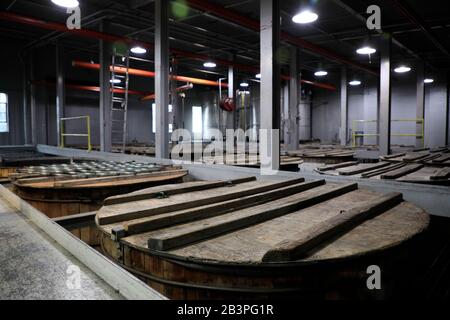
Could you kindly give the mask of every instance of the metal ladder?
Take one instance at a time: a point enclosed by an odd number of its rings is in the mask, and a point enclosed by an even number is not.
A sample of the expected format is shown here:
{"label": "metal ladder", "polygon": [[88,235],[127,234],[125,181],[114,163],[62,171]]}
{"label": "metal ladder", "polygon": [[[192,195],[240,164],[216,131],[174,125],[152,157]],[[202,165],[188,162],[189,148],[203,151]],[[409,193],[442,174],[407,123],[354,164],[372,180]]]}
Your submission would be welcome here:
{"label": "metal ladder", "polygon": [[[110,102],[111,110],[111,141],[113,149],[125,153],[127,134],[127,115],[128,109],[129,87],[129,54],[124,55],[114,52],[112,56],[112,65],[110,86],[111,90],[111,104]],[[116,74],[116,68],[121,68],[125,70],[125,73]],[[116,83],[117,80],[120,80],[120,83]]]}

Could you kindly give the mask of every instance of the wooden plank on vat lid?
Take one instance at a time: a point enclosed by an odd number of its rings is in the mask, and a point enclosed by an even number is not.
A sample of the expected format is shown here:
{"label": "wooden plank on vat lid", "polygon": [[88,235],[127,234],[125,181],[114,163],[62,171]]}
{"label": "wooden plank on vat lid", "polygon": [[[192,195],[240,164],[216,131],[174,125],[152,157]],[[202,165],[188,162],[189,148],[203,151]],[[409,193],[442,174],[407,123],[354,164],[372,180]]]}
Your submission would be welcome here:
{"label": "wooden plank on vat lid", "polygon": [[171,185],[155,187],[142,190],[131,193],[130,194],[114,196],[109,198],[104,201],[104,206],[119,204],[129,202],[157,198],[162,193],[168,196],[190,192],[206,190],[213,188],[223,187],[233,185],[254,181],[256,181],[256,177],[246,177],[243,178],[225,181],[198,181],[190,182],[178,185]]}
{"label": "wooden plank on vat lid", "polygon": [[284,262],[297,260],[303,258],[313,249],[331,238],[336,237],[346,232],[365,221],[373,218],[396,206],[402,202],[403,198],[401,193],[390,193],[381,197],[377,200],[369,201],[360,207],[352,209],[348,211],[344,211],[340,214],[333,217],[312,227],[306,232],[302,233],[295,241],[286,240],[280,243],[273,249],[267,252],[261,261],[268,262]]}
{"label": "wooden plank on vat lid", "polygon": [[121,181],[135,179],[142,179],[156,177],[168,176],[180,174],[188,174],[188,170],[170,170],[166,171],[161,171],[150,173],[133,175],[113,176],[95,178],[81,179],[70,180],[59,182],[55,182],[54,187],[60,188],[90,185],[100,183]]}
{"label": "wooden plank on vat lid", "polygon": [[381,175],[381,179],[389,179],[394,180],[392,179],[397,179],[403,176],[419,170],[423,168],[425,166],[421,164],[411,164],[396,170],[391,171]]}
{"label": "wooden plank on vat lid", "polygon": [[330,165],[317,168],[318,171],[323,172],[330,171],[342,168],[358,165],[360,163],[356,161],[352,161],[350,162],[346,162],[338,164]]}
{"label": "wooden plank on vat lid", "polygon": [[437,158],[432,160],[431,162],[434,163],[443,163],[449,160],[450,160],[450,153],[448,154],[443,154],[439,157]]}
{"label": "wooden plank on vat lid", "polygon": [[413,162],[421,160],[429,156],[429,153],[420,153],[418,154],[409,154],[403,158],[403,161],[406,162]]}
{"label": "wooden plank on vat lid", "polygon": [[139,210],[133,209],[132,207],[124,211],[110,215],[100,216],[98,218],[99,225],[104,225],[142,218],[165,213],[192,208],[217,202],[230,200],[263,192],[299,183],[304,182],[304,178],[299,178],[297,179],[263,184],[263,183],[252,185],[250,189],[245,183],[237,185],[231,188],[224,189],[220,194],[213,196],[209,196],[206,192],[201,194],[199,197],[189,200],[183,199],[179,201],[172,202],[170,198],[167,204]]}
{"label": "wooden plank on vat lid", "polygon": [[265,192],[249,196],[222,202],[215,203],[211,205],[202,206],[191,209],[174,212],[161,216],[161,215],[150,217],[144,221],[134,222],[123,225],[127,236],[155,230],[167,227],[213,217],[219,216],[229,212],[240,210],[270,202],[296,194],[320,186],[325,185],[325,180],[318,180],[310,182],[295,184],[294,185]]}
{"label": "wooden plank on vat lid", "polygon": [[148,240],[148,248],[153,250],[162,251],[180,247],[216,236],[258,224],[290,213],[294,211],[305,208],[358,189],[357,183],[346,185],[320,192],[311,196],[305,196],[302,193],[265,204],[234,212],[226,215],[172,228],[164,229],[159,232],[155,232]]}
{"label": "wooden plank on vat lid", "polygon": [[430,176],[430,179],[433,180],[445,180],[450,178],[450,168],[445,168],[438,171],[433,175]]}
{"label": "wooden plank on vat lid", "polygon": [[407,165],[405,164],[401,162],[402,163],[395,163],[386,167],[383,167],[383,168],[370,171],[362,173],[361,176],[361,177],[365,178],[369,178],[383,174],[389,172],[393,170],[396,170],[405,166]]}
{"label": "wooden plank on vat lid", "polygon": [[339,175],[343,175],[348,176],[354,175],[373,170],[382,168],[387,166],[391,164],[387,162],[380,162],[382,163],[370,164],[361,164],[353,167],[349,167],[341,169],[338,170]]}

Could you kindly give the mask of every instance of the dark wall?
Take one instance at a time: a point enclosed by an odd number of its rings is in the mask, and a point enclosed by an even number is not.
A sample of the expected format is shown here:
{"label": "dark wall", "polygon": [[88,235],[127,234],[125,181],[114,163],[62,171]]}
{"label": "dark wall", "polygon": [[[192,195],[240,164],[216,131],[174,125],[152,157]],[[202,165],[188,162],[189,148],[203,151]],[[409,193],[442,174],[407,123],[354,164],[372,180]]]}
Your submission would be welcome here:
{"label": "dark wall", "polygon": [[8,40],[0,39],[1,43],[0,57],[0,61],[2,61],[2,67],[0,71],[0,92],[8,94],[9,122],[9,133],[0,133],[0,145],[19,145],[25,143],[24,136],[24,123],[23,118],[24,114],[23,109],[23,70],[19,55],[20,43],[15,42]]}

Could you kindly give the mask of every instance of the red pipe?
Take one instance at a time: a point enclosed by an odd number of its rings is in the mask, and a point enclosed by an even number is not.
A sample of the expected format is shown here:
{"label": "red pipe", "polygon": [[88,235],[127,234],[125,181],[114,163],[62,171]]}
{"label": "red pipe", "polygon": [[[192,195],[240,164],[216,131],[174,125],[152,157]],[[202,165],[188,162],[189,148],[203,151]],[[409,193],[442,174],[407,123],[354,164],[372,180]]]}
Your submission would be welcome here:
{"label": "red pipe", "polygon": [[[96,92],[100,92],[100,87],[96,86],[79,85],[73,84],[65,84],[65,87],[68,88],[78,90]],[[33,85],[38,85],[53,86],[56,84],[44,81],[32,81]],[[132,90],[128,90],[128,93],[134,95],[145,96],[149,94],[147,92]],[[116,93],[120,93],[124,94],[126,90],[122,89],[114,89],[115,94]]]}
{"label": "red pipe", "polygon": [[[232,10],[224,8],[209,1],[199,0],[187,0],[187,3],[193,8],[213,14],[221,18],[224,18],[232,22],[257,32],[260,32],[260,22],[244,16]],[[347,58],[322,47],[316,45],[299,37],[294,36],[282,31],[281,36],[282,40],[301,47],[321,55],[335,61],[352,66],[359,69],[366,71],[374,75],[378,76],[378,72],[359,63],[352,61]]]}
{"label": "red pipe", "polygon": [[[7,21],[19,23],[42,28],[44,29],[70,33],[81,37],[104,40],[110,42],[123,42],[132,46],[140,46],[152,50],[154,49],[154,43],[146,42],[139,41],[125,37],[91,30],[85,29],[75,29],[71,30],[67,28],[65,24],[50,22],[32,17],[15,14],[10,12],[0,11],[0,18]],[[203,61],[210,60],[208,56],[194,53],[178,49],[170,48],[170,51],[174,54],[196,60]],[[220,65],[233,66],[244,71],[258,71],[255,68],[248,65],[234,63],[226,60],[218,59],[214,59],[213,61]]]}
{"label": "red pipe", "polygon": [[[207,80],[188,77],[179,76],[175,76],[170,78],[172,78],[178,81],[183,82],[188,82],[196,84],[211,86],[219,86],[218,82]],[[74,67],[87,68],[85,69],[99,70],[101,65],[93,63],[80,61],[73,61],[72,63]],[[155,78],[155,72],[138,69],[129,68],[129,74],[137,76]],[[330,84],[314,82],[309,80],[301,79],[301,83],[302,83],[333,91],[336,91],[336,87]],[[125,73],[127,69],[119,67],[115,67],[115,72],[120,73]],[[286,76],[282,76],[282,80],[290,80],[290,77]],[[222,82],[222,87],[228,88],[228,84]],[[112,71],[112,65],[111,68]]]}
{"label": "red pipe", "polygon": [[[221,86],[225,88],[229,85],[225,83],[219,84],[219,82],[208,80],[196,78],[180,76],[170,76],[170,80],[176,80],[182,82],[189,82],[195,84],[203,85],[208,86]],[[138,69],[129,68],[127,72],[131,75],[146,77],[153,78],[156,76],[155,72]],[[101,65],[93,63],[80,61],[73,61],[72,64],[75,67],[88,68],[86,69],[99,70]],[[120,67],[115,67],[113,72],[125,74],[126,72],[126,68]],[[112,72],[114,67],[110,66]]]}
{"label": "red pipe", "polygon": [[[50,30],[54,30],[74,34],[86,38],[99,39],[111,42],[124,42],[130,45],[138,45],[152,50],[154,47],[154,43],[143,42],[120,36],[84,29],[77,29],[69,30],[64,24],[52,22],[49,22],[31,17],[15,14],[10,12],[0,11],[0,19],[13,22],[25,24]],[[212,60],[218,64],[235,67],[243,71],[247,71],[255,73],[259,73],[259,67],[255,66],[240,64],[220,59],[214,59]],[[190,52],[172,48],[171,51],[174,54],[201,61],[210,60],[208,56],[198,54]],[[256,21],[237,14],[231,14],[228,18],[237,17],[241,18],[243,24],[253,30],[256,22],[259,26],[259,22]],[[305,81],[302,80],[303,83],[308,83],[321,88],[332,90],[336,90],[335,86],[324,84],[319,84],[315,82]],[[203,83],[197,83],[188,78],[180,77],[179,81],[188,82],[199,84]],[[208,3],[208,5],[217,9],[217,6]],[[192,0],[191,1],[191,5],[195,5]],[[224,83],[223,87],[228,87]]]}
{"label": "red pipe", "polygon": [[[194,87],[193,86],[192,84],[188,84],[175,89],[176,92],[181,92],[185,91],[190,90]],[[141,101],[145,101],[154,100],[156,98],[156,94],[150,94],[152,95],[148,95],[142,98],[141,97]]]}

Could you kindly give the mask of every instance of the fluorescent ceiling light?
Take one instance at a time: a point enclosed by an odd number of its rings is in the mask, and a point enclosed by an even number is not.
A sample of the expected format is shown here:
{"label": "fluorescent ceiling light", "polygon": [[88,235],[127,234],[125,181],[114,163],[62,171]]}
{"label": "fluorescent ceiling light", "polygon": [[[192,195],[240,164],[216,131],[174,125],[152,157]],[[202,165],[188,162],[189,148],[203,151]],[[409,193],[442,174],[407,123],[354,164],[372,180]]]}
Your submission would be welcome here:
{"label": "fluorescent ceiling light", "polygon": [[427,84],[434,83],[434,79],[432,79],[428,78],[430,79],[425,79],[424,82],[425,83]]}
{"label": "fluorescent ceiling light", "polygon": [[74,8],[79,6],[79,2],[76,0],[51,0],[53,3],[59,6],[69,8]]}
{"label": "fluorescent ceiling light", "polygon": [[204,67],[209,68],[214,68],[218,65],[216,63],[212,62],[205,62],[203,65]]}
{"label": "fluorescent ceiling light", "polygon": [[367,46],[361,48],[356,51],[359,54],[364,55],[368,55],[376,53],[377,50],[371,47]]}
{"label": "fluorescent ceiling light", "polygon": [[319,70],[320,71],[316,71],[314,75],[320,77],[322,77],[328,75],[328,72],[327,71]]}
{"label": "fluorescent ceiling light", "polygon": [[357,86],[361,85],[361,81],[357,80],[352,80],[354,81],[351,81],[348,83],[352,86]]}
{"label": "fluorescent ceiling light", "polygon": [[242,82],[240,85],[240,86],[246,88],[244,87],[249,87],[249,83],[245,82]]}
{"label": "fluorescent ceiling light", "polygon": [[139,54],[144,54],[148,51],[146,49],[139,46],[135,46],[137,47],[133,47],[131,50],[132,53]]}
{"label": "fluorescent ceiling light", "polygon": [[258,79],[261,79],[261,74],[259,74],[261,73],[257,74],[254,76]]}
{"label": "fluorescent ceiling light", "polygon": [[293,22],[299,24],[306,24],[311,23],[317,20],[318,19],[318,15],[312,11],[306,10],[295,15],[292,19]]}
{"label": "fluorescent ceiling light", "polygon": [[393,70],[397,73],[406,73],[412,70],[411,69],[410,67],[403,66],[399,66],[401,67],[397,67],[397,68]]}
{"label": "fluorescent ceiling light", "polygon": [[116,84],[121,83],[121,80],[119,79],[112,79],[111,78],[110,83]]}

